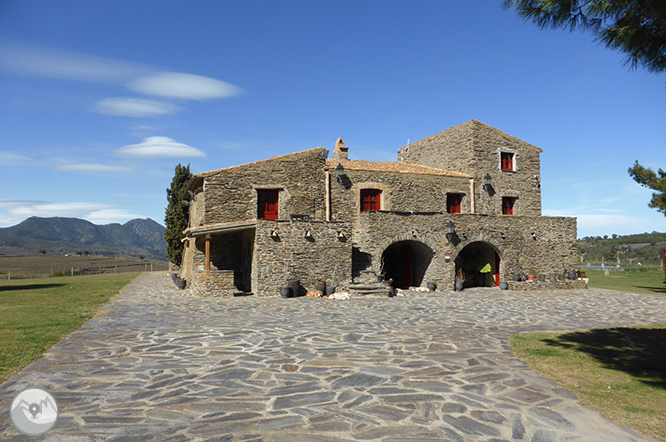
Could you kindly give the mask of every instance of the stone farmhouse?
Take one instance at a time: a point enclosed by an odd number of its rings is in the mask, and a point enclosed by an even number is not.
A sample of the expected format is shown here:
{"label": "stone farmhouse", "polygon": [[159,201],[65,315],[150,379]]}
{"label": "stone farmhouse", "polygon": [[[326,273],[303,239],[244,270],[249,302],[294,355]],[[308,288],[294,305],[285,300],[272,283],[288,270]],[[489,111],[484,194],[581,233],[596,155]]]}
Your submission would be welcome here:
{"label": "stone farmhouse", "polygon": [[290,278],[298,279],[304,288],[313,289],[318,280],[325,279],[342,288],[378,283],[378,276],[393,280],[393,287],[423,286],[436,281],[440,290],[452,290],[457,276],[468,286],[496,286],[518,272],[549,275],[549,279],[561,279],[566,272],[574,270],[577,253],[575,218],[541,216],[540,149],[481,122],[472,120],[399,149],[397,162],[377,162],[348,159],[348,149],[339,138],[331,159],[324,148],[317,148],[243,165],[197,174],[190,180],[184,200],[190,207],[181,274],[191,288],[226,295],[236,292],[252,293],[259,296],[277,296]]}

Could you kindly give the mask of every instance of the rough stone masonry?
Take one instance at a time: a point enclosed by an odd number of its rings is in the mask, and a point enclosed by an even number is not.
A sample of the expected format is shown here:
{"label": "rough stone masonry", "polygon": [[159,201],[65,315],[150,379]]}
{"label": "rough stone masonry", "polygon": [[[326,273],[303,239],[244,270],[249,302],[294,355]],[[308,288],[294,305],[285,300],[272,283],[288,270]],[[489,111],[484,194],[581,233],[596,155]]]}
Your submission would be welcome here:
{"label": "rough stone masonry", "polygon": [[198,174],[191,179],[184,199],[189,200],[190,210],[181,275],[195,290],[199,281],[206,281],[205,291],[215,293],[214,278],[202,278],[198,273],[224,270],[233,272],[233,285],[223,288],[229,294],[235,291],[263,296],[279,296],[279,289],[286,286],[288,280],[297,280],[309,290],[321,279],[342,289],[388,281],[397,289],[437,282],[439,288],[452,289],[457,279],[464,287],[495,286],[512,280],[514,274],[546,275],[557,282],[574,269],[577,253],[575,218],[541,216],[541,190],[540,157],[541,149],[473,119],[465,123],[401,148],[396,163],[348,159],[351,149],[339,138],[332,156],[322,147],[237,166]]}

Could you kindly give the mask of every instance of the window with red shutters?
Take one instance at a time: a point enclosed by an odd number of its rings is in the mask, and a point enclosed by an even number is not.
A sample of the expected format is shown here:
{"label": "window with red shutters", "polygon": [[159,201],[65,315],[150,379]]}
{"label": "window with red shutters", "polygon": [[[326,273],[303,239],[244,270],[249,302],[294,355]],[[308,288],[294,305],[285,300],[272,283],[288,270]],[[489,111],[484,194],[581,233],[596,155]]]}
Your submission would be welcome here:
{"label": "window with red shutters", "polygon": [[361,212],[372,211],[377,211],[381,209],[381,190],[377,189],[361,189]]}
{"label": "window with red shutters", "polygon": [[517,198],[513,197],[503,197],[502,200],[502,211],[503,215],[513,215],[514,213],[514,208],[515,202]]}
{"label": "window with red shutters", "polygon": [[463,194],[455,193],[447,193],[447,213],[461,213],[461,205]]}
{"label": "window with red shutters", "polygon": [[515,171],[514,156],[514,154],[509,152],[501,152],[501,170],[504,171]]}
{"label": "window with red shutters", "polygon": [[270,220],[278,220],[278,206],[279,190],[275,189],[257,189],[258,199],[258,218]]}

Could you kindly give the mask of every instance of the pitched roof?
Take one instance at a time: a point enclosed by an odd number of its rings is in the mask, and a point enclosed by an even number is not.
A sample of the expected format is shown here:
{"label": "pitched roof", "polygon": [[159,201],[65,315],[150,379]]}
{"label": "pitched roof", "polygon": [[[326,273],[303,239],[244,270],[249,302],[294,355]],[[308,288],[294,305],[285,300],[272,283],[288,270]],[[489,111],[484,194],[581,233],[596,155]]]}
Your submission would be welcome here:
{"label": "pitched roof", "polygon": [[455,172],[449,172],[444,170],[410,163],[398,162],[377,162],[357,160],[342,160],[328,159],[325,166],[330,169],[335,169],[339,163],[344,169],[349,170],[367,171],[388,172],[412,174],[432,175],[467,178],[473,178],[469,175]]}
{"label": "pitched roof", "polygon": [[319,151],[323,152],[326,148],[320,147],[302,151],[274,157],[249,163],[233,166],[226,168],[219,169],[211,171],[204,172],[194,175],[194,177],[203,177],[207,176],[223,171],[263,163],[276,160],[285,159],[294,156],[307,153],[314,153],[315,151]]}
{"label": "pitched roof", "polygon": [[536,150],[540,153],[544,151],[540,148],[533,145],[482,122],[477,120],[472,119],[464,123],[456,126],[455,126],[438,133],[412,143],[399,149],[400,151],[412,145],[416,145],[429,142],[430,141],[448,137],[449,135],[458,133],[461,131],[469,130],[473,133],[477,133],[481,130],[485,130],[493,133],[496,137],[505,138],[516,141]]}

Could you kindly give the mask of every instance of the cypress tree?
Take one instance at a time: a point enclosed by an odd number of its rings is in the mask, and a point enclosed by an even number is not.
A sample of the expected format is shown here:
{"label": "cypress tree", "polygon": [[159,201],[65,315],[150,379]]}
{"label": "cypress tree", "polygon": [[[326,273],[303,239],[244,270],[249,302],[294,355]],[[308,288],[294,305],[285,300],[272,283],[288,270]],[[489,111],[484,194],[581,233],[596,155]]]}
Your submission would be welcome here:
{"label": "cypress tree", "polygon": [[183,244],[181,240],[184,238],[183,231],[187,228],[189,213],[189,207],[182,203],[183,195],[192,176],[189,163],[186,167],[179,164],[175,168],[175,173],[170,188],[166,189],[168,204],[166,208],[165,221],[166,228],[164,234],[164,239],[166,243],[166,250],[169,261],[174,264],[181,265],[183,249]]}

